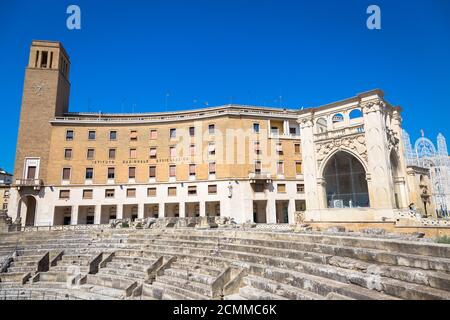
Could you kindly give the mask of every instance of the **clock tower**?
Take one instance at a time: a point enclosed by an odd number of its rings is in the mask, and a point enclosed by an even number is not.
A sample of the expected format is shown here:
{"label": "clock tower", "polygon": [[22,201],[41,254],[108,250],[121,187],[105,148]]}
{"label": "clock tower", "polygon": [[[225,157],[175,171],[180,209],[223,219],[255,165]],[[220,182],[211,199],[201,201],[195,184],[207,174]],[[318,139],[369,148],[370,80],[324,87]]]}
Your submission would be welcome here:
{"label": "clock tower", "polygon": [[57,116],[62,116],[68,112],[68,107],[70,87],[69,78],[70,60],[61,43],[50,41],[32,41],[28,65],[26,66],[19,126],[14,173],[15,180],[22,180],[21,185],[40,185],[36,182],[41,180],[45,184],[46,179],[51,137],[51,126],[50,121]]}

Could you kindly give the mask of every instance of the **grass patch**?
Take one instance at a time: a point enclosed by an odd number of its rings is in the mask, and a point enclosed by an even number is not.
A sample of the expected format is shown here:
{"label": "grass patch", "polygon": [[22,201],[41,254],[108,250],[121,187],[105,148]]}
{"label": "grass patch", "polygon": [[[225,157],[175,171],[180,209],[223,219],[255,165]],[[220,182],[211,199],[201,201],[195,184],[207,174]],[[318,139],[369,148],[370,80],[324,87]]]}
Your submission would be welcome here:
{"label": "grass patch", "polygon": [[450,236],[444,235],[445,236],[440,236],[436,238],[436,242],[438,243],[445,244],[450,244]]}

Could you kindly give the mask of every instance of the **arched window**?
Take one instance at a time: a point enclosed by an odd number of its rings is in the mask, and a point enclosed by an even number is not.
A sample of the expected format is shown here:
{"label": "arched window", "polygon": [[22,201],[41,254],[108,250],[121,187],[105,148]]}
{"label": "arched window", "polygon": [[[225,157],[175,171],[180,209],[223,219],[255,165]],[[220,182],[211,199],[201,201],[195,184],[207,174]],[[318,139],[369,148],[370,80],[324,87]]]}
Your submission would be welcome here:
{"label": "arched window", "polygon": [[350,112],[349,116],[350,120],[358,118],[361,118],[363,115],[360,109],[354,109]]}
{"label": "arched window", "polygon": [[343,114],[339,113],[334,115],[333,115],[332,119],[332,123],[334,124],[337,123],[342,122],[344,121],[344,117]]}
{"label": "arched window", "polygon": [[326,188],[327,204],[329,208],[342,208],[365,207],[369,207],[369,199],[367,182],[365,169],[358,159],[346,152],[340,151],[331,157],[325,167],[323,176],[326,183]]}
{"label": "arched window", "polygon": [[317,133],[322,133],[327,131],[327,122],[325,118],[319,118],[316,123],[317,129]]}

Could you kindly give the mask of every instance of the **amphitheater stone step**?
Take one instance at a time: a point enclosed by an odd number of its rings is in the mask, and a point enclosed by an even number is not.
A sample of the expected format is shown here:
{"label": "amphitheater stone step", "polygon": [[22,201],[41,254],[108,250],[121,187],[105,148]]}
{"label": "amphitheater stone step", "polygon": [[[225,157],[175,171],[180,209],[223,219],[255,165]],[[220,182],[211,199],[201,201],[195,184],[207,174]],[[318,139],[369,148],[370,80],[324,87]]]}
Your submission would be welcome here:
{"label": "amphitheater stone step", "polygon": [[143,292],[144,296],[148,296],[153,298],[157,300],[207,300],[211,298],[200,294],[196,292],[176,285],[172,285],[168,283],[164,282],[159,282],[159,280],[156,280],[146,289],[143,288]]}
{"label": "amphitheater stone step", "polygon": [[184,279],[189,281],[201,283],[206,285],[210,285],[215,281],[216,277],[213,277],[209,275],[195,272],[196,271],[191,271],[191,269],[179,269],[175,268],[171,267],[165,270],[164,271],[164,275],[177,278]]}
{"label": "amphitheater stone step", "polygon": [[126,279],[130,280],[139,281],[143,281],[147,280],[148,274],[143,272],[136,271],[127,269],[119,269],[111,267],[110,267],[108,263],[108,266],[104,268],[99,269],[98,275],[112,276],[114,277]]}
{"label": "amphitheater stone step", "polygon": [[181,260],[177,260],[171,264],[171,268],[174,269],[187,270],[191,270],[195,272],[205,274],[216,277],[220,275],[224,269],[225,267],[221,268],[207,264],[201,264],[190,263],[186,261]]}
{"label": "amphitheater stone step", "polygon": [[255,274],[261,277],[309,291],[324,297],[331,292],[335,292],[348,297],[361,300],[396,300],[397,298],[377,291],[364,288],[354,284],[345,283],[297,271],[271,267],[269,268],[264,265],[253,265],[251,268],[251,274]]}
{"label": "amphitheater stone step", "polygon": [[245,286],[239,289],[239,295],[243,297],[244,299],[249,300],[287,300],[287,298],[274,294],[249,286]]}
{"label": "amphitheater stone step", "polygon": [[126,292],[123,290],[118,289],[105,286],[100,286],[89,284],[85,284],[81,286],[80,285],[80,290],[90,294],[90,299],[87,300],[99,300],[120,299],[125,299],[127,296]]}
{"label": "amphitheater stone step", "polygon": [[171,276],[164,275],[162,276],[157,276],[156,281],[159,283],[164,283],[173,286],[185,289],[186,290],[192,291],[198,294],[211,299],[213,296],[212,288],[210,285],[206,285],[202,283],[196,282],[182,278],[175,277]]}
{"label": "amphitheater stone step", "polygon": [[316,294],[312,292],[288,285],[280,283],[267,279],[252,275],[244,277],[243,281],[245,285],[279,296],[283,297],[290,300],[322,300],[325,298],[323,296]]}

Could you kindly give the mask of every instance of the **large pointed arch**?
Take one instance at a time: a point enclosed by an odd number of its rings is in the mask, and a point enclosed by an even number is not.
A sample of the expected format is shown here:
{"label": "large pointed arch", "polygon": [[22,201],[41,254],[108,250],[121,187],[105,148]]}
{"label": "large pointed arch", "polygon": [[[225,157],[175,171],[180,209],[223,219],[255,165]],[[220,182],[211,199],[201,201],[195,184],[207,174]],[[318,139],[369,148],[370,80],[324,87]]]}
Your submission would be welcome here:
{"label": "large pointed arch", "polygon": [[365,207],[370,207],[368,186],[366,176],[367,171],[364,162],[359,159],[354,153],[341,149],[336,151],[332,154],[324,161],[321,175],[323,179],[326,198],[326,206],[329,208],[342,208]]}

